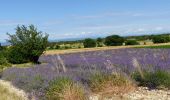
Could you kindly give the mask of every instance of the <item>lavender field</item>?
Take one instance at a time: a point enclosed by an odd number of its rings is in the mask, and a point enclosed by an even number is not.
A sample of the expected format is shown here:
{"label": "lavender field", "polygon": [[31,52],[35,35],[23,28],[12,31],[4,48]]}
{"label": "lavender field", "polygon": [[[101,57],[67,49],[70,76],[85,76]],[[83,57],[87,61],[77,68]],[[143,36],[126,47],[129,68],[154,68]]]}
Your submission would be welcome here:
{"label": "lavender field", "polygon": [[49,82],[57,77],[64,76],[64,77],[68,77],[82,84],[86,89],[88,92],[88,84],[89,76],[94,73],[97,72],[109,73],[116,72],[122,73],[124,75],[128,78],[129,78],[131,74],[137,70],[136,66],[136,63],[140,66],[142,70],[146,70],[152,72],[156,71],[157,70],[164,70],[169,72],[170,70],[170,49],[144,49],[132,48],[129,48],[125,49],[119,49],[113,50],[97,51],[87,52],[77,53],[57,55],[42,55],[39,60],[42,64],[27,68],[21,68],[13,67],[8,69],[4,71],[2,75],[2,79],[10,81],[17,87],[24,90],[29,94],[30,98],[33,97],[39,99],[44,99],[45,92],[47,87],[49,86]]}

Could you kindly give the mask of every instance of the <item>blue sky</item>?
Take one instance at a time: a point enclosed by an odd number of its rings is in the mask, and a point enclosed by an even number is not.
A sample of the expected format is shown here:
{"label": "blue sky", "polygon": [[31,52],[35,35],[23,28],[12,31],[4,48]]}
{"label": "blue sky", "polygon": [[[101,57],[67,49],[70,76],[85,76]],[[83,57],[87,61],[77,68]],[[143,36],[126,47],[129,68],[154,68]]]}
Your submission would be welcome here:
{"label": "blue sky", "polygon": [[25,25],[33,24],[40,30],[49,34],[50,34],[50,39],[55,39],[76,38],[95,37],[106,36],[112,34],[116,34],[124,36],[129,35],[135,35],[157,33],[166,32],[170,32],[170,0],[0,0],[0,41],[3,42],[9,37],[5,34],[8,32],[14,35],[16,26],[24,24]]}

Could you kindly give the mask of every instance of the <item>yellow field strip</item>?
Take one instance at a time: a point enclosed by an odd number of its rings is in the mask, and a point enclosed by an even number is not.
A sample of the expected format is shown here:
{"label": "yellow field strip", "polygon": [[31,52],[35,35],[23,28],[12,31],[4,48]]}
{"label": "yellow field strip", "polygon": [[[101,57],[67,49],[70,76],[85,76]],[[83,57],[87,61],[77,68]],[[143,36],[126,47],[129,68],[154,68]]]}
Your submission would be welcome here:
{"label": "yellow field strip", "polygon": [[157,46],[166,45],[170,45],[170,43],[160,43],[162,44],[158,44],[144,45],[140,45],[126,46],[116,46],[102,47],[88,48],[74,49],[60,50],[51,50],[45,51],[44,55],[45,54],[46,55],[61,54],[73,53],[84,52],[92,51],[103,50],[119,49],[124,48],[131,48],[136,47],[151,46]]}

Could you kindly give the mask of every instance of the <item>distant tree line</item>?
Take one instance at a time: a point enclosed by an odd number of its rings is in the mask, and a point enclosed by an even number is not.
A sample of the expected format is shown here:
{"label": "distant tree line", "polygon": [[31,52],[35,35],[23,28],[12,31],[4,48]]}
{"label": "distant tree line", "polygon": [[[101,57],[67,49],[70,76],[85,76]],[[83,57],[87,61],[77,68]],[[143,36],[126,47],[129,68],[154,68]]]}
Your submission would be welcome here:
{"label": "distant tree line", "polygon": [[152,43],[165,43],[170,42],[170,34],[168,33],[164,34],[150,35],[133,36],[129,36],[123,37],[118,35],[114,35],[108,36],[104,38],[100,38],[100,37],[96,39],[88,38],[87,38],[83,40],[69,41],[53,42],[48,44],[49,49],[65,49],[80,48],[84,48],[82,47],[86,48],[99,47],[108,46],[112,46],[129,45],[139,45],[139,41],[144,41],[149,40],[154,42]]}
{"label": "distant tree line", "polygon": [[170,34],[165,34],[149,35],[135,36],[131,36],[123,37],[118,35],[114,35],[108,36],[104,38],[100,38],[100,37],[96,39],[89,38],[83,39],[85,40],[68,41],[52,42],[48,42],[48,34],[42,32],[37,30],[37,28],[33,25],[31,25],[27,27],[23,25],[22,26],[18,26],[16,29],[16,33],[12,35],[7,33],[9,36],[8,42],[12,45],[8,47],[5,47],[0,44],[0,65],[7,62],[16,64],[21,63],[31,62],[35,63],[39,63],[38,61],[39,57],[43,54],[46,49],[66,49],[85,48],[101,47],[106,46],[112,46],[131,45],[138,45],[139,43],[139,41],[151,40],[155,43],[165,43],[170,42]]}

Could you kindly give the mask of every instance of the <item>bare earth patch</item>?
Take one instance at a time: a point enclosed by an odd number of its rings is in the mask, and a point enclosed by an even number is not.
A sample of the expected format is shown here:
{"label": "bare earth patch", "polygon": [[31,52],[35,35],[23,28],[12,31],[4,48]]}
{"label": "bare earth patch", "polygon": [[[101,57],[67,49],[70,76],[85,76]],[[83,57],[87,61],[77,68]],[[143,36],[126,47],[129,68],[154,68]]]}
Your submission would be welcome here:
{"label": "bare earth patch", "polygon": [[27,96],[24,91],[20,90],[16,88],[12,85],[11,84],[10,82],[7,82],[3,80],[0,80],[0,100],[28,100],[27,97]]}
{"label": "bare earth patch", "polygon": [[[138,87],[136,91],[127,93],[126,94],[111,96],[113,97],[101,97],[101,95],[94,95],[90,97],[90,100],[170,100],[170,90],[149,90],[148,88],[144,87]],[[102,98],[104,99],[101,99]]]}

